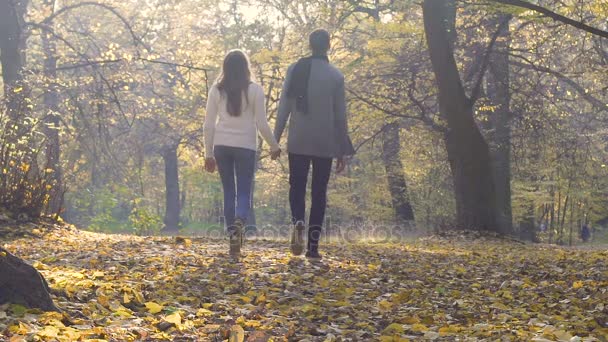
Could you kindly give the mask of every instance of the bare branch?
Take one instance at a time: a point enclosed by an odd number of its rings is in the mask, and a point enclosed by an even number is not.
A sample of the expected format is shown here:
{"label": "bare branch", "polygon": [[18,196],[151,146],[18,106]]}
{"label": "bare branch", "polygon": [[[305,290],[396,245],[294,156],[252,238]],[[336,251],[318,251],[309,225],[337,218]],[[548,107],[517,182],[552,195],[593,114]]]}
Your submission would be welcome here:
{"label": "bare branch", "polygon": [[491,0],[491,1],[499,3],[528,9],[539,13],[555,20],[574,27],[600,37],[608,38],[608,32],[588,25],[582,22],[574,20],[559,14],[548,9],[544,7],[533,4],[527,1],[521,0]]}
{"label": "bare branch", "polygon": [[83,2],[61,8],[61,9],[44,19],[40,24],[45,25],[49,25],[54,19],[63,14],[75,9],[82,7],[90,6],[99,7],[104,9],[110,12],[116,16],[123,24],[127,29],[135,42],[135,45],[140,44],[149,51],[150,49],[135,33],[128,21],[113,7],[102,3],[87,1],[89,2]]}
{"label": "bare branch", "polygon": [[485,53],[477,80],[473,89],[469,100],[471,104],[475,103],[478,100],[483,79],[488,67],[491,53],[496,42],[501,33],[505,28],[508,24],[511,19],[511,16],[506,16],[499,24],[497,29],[494,33],[489,43]]}

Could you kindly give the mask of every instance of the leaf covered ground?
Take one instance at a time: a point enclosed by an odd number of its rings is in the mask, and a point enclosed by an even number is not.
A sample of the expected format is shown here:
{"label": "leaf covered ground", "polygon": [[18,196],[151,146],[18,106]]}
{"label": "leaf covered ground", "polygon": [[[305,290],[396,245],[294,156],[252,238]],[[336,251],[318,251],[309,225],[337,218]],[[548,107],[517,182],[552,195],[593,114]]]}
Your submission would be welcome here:
{"label": "leaf covered ground", "polygon": [[465,340],[608,341],[608,251],[572,249],[539,245],[528,245],[494,239],[425,238],[405,243],[379,243],[331,244],[324,246],[325,258],[321,263],[311,263],[302,258],[289,256],[287,242],[255,240],[246,244],[241,262],[236,263],[227,257],[227,241],[189,238],[106,235],[71,229],[53,229],[48,232],[5,242],[5,248],[34,264],[48,280],[56,302],[64,313],[42,313],[15,305],[0,305],[0,335],[9,341],[30,340],[72,341],[89,339],[110,341],[143,340],[223,341],[232,336],[247,341],[350,341]]}

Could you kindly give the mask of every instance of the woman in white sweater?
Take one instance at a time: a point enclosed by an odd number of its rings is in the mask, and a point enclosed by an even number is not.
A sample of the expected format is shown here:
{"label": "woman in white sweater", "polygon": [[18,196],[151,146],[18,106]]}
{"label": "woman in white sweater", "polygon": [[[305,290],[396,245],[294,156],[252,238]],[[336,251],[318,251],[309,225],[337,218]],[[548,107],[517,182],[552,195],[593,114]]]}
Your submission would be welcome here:
{"label": "woman in white sweater", "polygon": [[237,257],[240,253],[244,224],[249,213],[252,185],[255,167],[258,131],[271,148],[271,155],[274,160],[280,155],[281,151],[267,121],[263,87],[251,81],[251,73],[248,59],[244,52],[234,49],[225,56],[222,72],[217,81],[210,89],[207,101],[206,114],[203,131],[205,146],[205,169],[209,172],[214,172],[217,166],[222,183],[224,195],[224,215],[230,238],[230,254]]}

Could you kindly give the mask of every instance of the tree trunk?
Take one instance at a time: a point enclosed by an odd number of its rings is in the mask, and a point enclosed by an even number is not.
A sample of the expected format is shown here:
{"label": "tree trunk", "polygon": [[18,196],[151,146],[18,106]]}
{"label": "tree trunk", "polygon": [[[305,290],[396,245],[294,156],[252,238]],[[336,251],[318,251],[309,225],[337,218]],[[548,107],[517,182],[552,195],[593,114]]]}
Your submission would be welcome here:
{"label": "tree trunk", "polygon": [[60,311],[54,304],[49,293],[50,291],[47,283],[43,276],[33,267],[0,247],[0,304],[9,303],[20,304],[32,308],[39,308],[45,311]]}
{"label": "tree trunk", "polygon": [[511,160],[510,156],[511,150],[511,125],[509,75],[509,51],[510,37],[509,24],[502,25],[503,22],[510,20],[510,15],[502,14],[490,21],[490,27],[500,27],[500,32],[494,46],[494,52],[490,52],[488,74],[486,79],[487,83],[487,96],[495,107],[490,116],[490,122],[492,129],[489,137],[492,160],[492,166],[496,199],[496,215],[498,230],[506,234],[511,233],[513,229],[512,218],[511,191]]}
{"label": "tree trunk", "polygon": [[398,122],[393,122],[387,126],[382,136],[382,159],[385,169],[390,193],[396,221],[399,224],[414,220],[414,215],[412,207],[408,199],[406,182],[400,155],[401,144],[400,143],[400,135]]}
{"label": "tree trunk", "polygon": [[163,232],[177,232],[179,229],[180,205],[178,169],[178,165],[177,146],[168,146],[162,152],[165,168],[166,203]]}
{"label": "tree trunk", "polygon": [[535,214],[534,201],[525,199],[526,214],[520,224],[520,228],[519,235],[521,239],[534,242],[539,242],[536,232]]}
{"label": "tree trunk", "polygon": [[[400,155],[401,148],[399,126],[398,122],[393,122],[387,126],[381,136],[382,142],[382,160],[384,165],[396,223],[401,224],[414,221],[414,213],[408,197],[407,186]],[[381,21],[379,3],[376,1],[375,6],[367,8],[359,6],[357,10],[370,16],[378,23]]]}
{"label": "tree trunk", "polygon": [[458,70],[451,45],[448,27],[449,9],[453,4],[453,0],[448,1],[440,0],[425,0],[423,5],[424,27],[431,60],[439,92],[439,104],[440,112],[447,121],[448,130],[444,137],[454,185],[456,203],[458,228],[463,228],[496,231],[502,233],[498,228],[496,217],[495,192],[489,148],[473,118],[473,105],[465,93]]}
{"label": "tree trunk", "polygon": [[19,123],[19,117],[25,113],[26,103],[26,92],[24,86],[22,69],[25,62],[24,55],[25,41],[23,31],[23,21],[28,1],[22,0],[9,1],[3,0],[0,3],[0,57],[2,68],[2,74],[8,114],[12,121]]}
{"label": "tree trunk", "polygon": [[[63,200],[63,196],[64,192],[62,178],[62,171],[60,163],[60,144],[59,131],[60,127],[59,112],[59,94],[56,81],[57,73],[56,69],[57,65],[56,48],[55,43],[48,32],[43,32],[42,37],[42,44],[45,56],[44,63],[44,75],[49,85],[44,95],[44,104],[48,111],[45,120],[44,133],[46,137],[46,157],[47,183],[52,187],[49,193],[50,197],[47,210],[47,214],[56,215],[60,213]],[[49,6],[54,7],[54,0]]]}

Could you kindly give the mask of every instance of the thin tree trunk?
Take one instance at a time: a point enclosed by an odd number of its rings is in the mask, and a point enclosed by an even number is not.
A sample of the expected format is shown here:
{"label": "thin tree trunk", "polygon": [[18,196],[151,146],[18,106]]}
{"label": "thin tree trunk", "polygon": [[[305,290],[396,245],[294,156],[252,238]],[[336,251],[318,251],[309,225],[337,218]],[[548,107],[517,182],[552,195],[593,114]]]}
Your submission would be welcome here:
{"label": "thin tree trunk", "polygon": [[[45,120],[44,133],[46,137],[46,160],[47,180],[51,188],[50,193],[50,197],[47,210],[48,214],[57,215],[60,213],[64,195],[62,176],[62,171],[60,163],[60,144],[59,131],[60,127],[59,112],[59,94],[56,81],[57,73],[56,69],[57,65],[56,48],[55,43],[48,32],[43,32],[42,37],[42,44],[45,58],[44,61],[44,75],[49,85],[44,95],[44,104],[48,111]],[[54,6],[54,0],[49,5],[52,9]]]}
{"label": "thin tree trunk", "polygon": [[434,73],[439,92],[439,104],[440,112],[447,121],[448,131],[444,137],[454,185],[457,214],[457,224],[459,228],[466,228],[502,232],[497,225],[496,215],[495,192],[489,148],[474,120],[472,103],[465,93],[454,56],[450,36],[451,32],[448,28],[451,8],[453,10],[454,0],[424,0],[423,11],[425,32]]}
{"label": "thin tree trunk", "polygon": [[178,163],[177,146],[168,146],[162,152],[162,154],[165,166],[165,177],[166,199],[164,226],[163,231],[166,233],[177,232],[179,229],[180,207],[180,198],[178,170]]}
{"label": "thin tree trunk", "polygon": [[569,239],[569,246],[572,246],[573,238],[574,216],[575,218],[574,211],[574,201],[571,201],[570,210],[570,220]]}
{"label": "thin tree trunk", "polygon": [[509,21],[511,16],[507,14],[500,14],[495,19],[490,21],[490,27],[499,27],[500,31],[494,45],[494,49],[489,58],[489,68],[487,78],[487,94],[492,103],[496,108],[490,113],[490,122],[492,129],[489,137],[492,160],[492,166],[496,195],[496,217],[499,231],[509,233],[513,231],[511,197],[511,164],[510,160],[511,146],[511,125],[509,77],[509,55],[510,33],[508,24],[501,24]]}
{"label": "thin tree trunk", "polygon": [[550,221],[548,226],[549,232],[549,244],[553,243],[554,226],[555,216],[555,204],[554,199],[555,195],[554,192],[553,187],[551,187],[550,194],[552,201],[551,206],[550,217]]}
{"label": "thin tree trunk", "polygon": [[534,201],[525,199],[526,205],[525,203],[526,210],[525,215],[521,223],[520,230],[520,235],[519,233],[521,239],[534,242],[538,242],[538,239],[536,235],[536,229],[535,214]]}
{"label": "thin tree trunk", "polygon": [[1,0],[0,5],[0,60],[2,67],[2,74],[8,114],[13,121],[21,124],[18,119],[25,113],[26,105],[26,93],[23,75],[23,66],[25,62],[25,41],[23,31],[23,20],[28,2],[27,0],[16,1]]}
{"label": "thin tree trunk", "polygon": [[399,224],[414,220],[414,213],[407,194],[407,186],[400,155],[401,148],[399,127],[398,122],[393,122],[387,126],[382,136],[382,160],[385,168],[389,191],[391,196],[396,222]]}
{"label": "thin tree trunk", "polygon": [[569,194],[567,195],[566,195],[564,204],[563,208],[563,212],[560,225],[559,238],[559,242],[557,242],[561,245],[564,244],[564,232],[565,220],[567,212],[569,202],[571,199]]}

